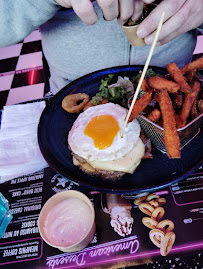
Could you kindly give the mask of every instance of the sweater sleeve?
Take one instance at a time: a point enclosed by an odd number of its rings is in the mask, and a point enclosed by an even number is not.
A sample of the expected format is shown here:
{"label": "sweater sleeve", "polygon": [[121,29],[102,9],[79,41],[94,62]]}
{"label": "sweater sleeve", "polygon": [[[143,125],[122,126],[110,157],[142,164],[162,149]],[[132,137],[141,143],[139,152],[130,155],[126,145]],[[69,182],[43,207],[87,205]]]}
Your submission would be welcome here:
{"label": "sweater sleeve", "polygon": [[54,0],[0,0],[0,47],[4,47],[12,45],[21,41],[39,26],[54,16],[56,12],[61,8]]}

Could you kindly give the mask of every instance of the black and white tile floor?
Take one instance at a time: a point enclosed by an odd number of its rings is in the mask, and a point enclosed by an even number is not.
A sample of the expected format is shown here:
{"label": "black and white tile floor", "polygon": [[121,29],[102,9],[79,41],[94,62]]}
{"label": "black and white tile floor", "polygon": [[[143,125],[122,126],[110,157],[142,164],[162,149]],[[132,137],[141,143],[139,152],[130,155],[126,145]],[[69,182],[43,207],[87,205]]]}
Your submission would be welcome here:
{"label": "black and white tile floor", "polygon": [[0,48],[0,109],[2,109],[4,105],[10,105],[25,101],[41,98],[45,95],[45,90],[42,59],[41,36],[39,30],[36,30],[32,33],[20,43],[4,48]]}

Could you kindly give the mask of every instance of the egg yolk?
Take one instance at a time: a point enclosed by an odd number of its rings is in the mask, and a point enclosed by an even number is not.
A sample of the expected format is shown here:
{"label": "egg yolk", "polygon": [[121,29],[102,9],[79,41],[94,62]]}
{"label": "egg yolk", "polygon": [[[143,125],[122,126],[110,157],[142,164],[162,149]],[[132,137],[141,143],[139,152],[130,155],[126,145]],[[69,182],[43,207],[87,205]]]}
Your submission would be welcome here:
{"label": "egg yolk", "polygon": [[104,149],[109,147],[112,143],[120,128],[119,127],[118,123],[115,119],[115,118],[109,115],[99,115],[101,116],[96,116],[92,119],[90,120],[85,129],[84,134],[90,137],[94,140],[94,144],[96,148],[100,149]]}

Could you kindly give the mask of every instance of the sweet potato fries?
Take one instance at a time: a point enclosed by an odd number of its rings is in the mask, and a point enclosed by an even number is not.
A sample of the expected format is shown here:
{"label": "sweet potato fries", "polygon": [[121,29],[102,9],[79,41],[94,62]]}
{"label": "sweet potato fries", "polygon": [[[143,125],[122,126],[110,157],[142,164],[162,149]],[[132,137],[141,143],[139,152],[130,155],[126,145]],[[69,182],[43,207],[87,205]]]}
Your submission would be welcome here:
{"label": "sweet potato fries", "polygon": [[171,93],[175,93],[179,91],[180,87],[180,85],[173,81],[171,81],[163,77],[157,76],[153,77],[148,78],[148,82],[151,87],[158,90],[166,89]]}
{"label": "sweet potato fries", "polygon": [[[164,77],[159,75],[148,78],[146,78],[142,86],[143,86],[144,95],[136,101],[129,119],[131,121],[138,116],[139,113],[143,112],[143,115],[151,121],[155,122],[163,128],[164,141],[168,157],[171,158],[181,158],[180,147],[180,140],[177,129],[185,127],[189,122],[203,113],[203,94],[201,90],[200,80],[196,71],[199,69],[203,69],[203,56],[180,69],[178,67],[175,63],[170,63],[167,65],[168,75]],[[152,109],[149,105],[152,99],[155,104]]]}
{"label": "sweet potato fries", "polygon": [[145,93],[140,99],[137,99],[132,110],[131,114],[129,118],[129,122],[130,122],[138,116],[138,114],[142,112],[148,105],[151,101],[152,99],[153,89],[149,90],[151,91]]}
{"label": "sweet potato fries", "polygon": [[195,69],[195,71],[199,69],[202,69],[203,67],[203,57],[201,57],[197,59],[184,66],[181,70],[181,72],[183,75],[187,72],[190,71],[194,71]]}
{"label": "sweet potato fries", "polygon": [[201,89],[200,83],[198,81],[194,81],[194,84],[192,86],[192,93],[186,94],[182,108],[180,112],[180,117],[182,121],[181,125],[176,127],[181,128],[185,126],[188,118],[191,112],[191,110],[193,106],[194,102],[196,102],[198,95]]}
{"label": "sweet potato fries", "polygon": [[159,104],[162,114],[163,122],[164,134],[164,138],[165,146],[167,150],[167,154],[169,158],[180,158],[180,141],[176,126],[175,115],[174,108],[173,110],[172,102],[166,89],[163,90],[159,92]]}
{"label": "sweet potato fries", "polygon": [[167,69],[169,73],[174,80],[175,81],[180,85],[180,90],[185,93],[190,93],[192,92],[191,88],[188,84],[181,72],[177,65],[174,63],[170,63],[167,65]]}

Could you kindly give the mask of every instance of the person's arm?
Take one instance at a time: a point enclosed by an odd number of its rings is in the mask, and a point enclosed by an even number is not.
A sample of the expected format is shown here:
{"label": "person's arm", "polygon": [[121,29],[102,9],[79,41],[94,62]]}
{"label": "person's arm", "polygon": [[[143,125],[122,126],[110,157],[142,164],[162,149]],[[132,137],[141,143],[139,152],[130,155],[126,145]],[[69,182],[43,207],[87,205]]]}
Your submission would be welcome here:
{"label": "person's arm", "polygon": [[[203,20],[203,0],[162,0],[161,2],[149,15],[139,26],[137,32],[138,36],[145,39],[146,44],[151,45],[155,34],[155,30],[156,30],[163,11],[165,12],[164,22],[161,30],[160,35],[158,40],[160,44],[164,44],[168,42],[178,36],[184,33],[196,28],[202,24]],[[142,0],[146,3],[150,3],[155,1],[154,0]]]}
{"label": "person's arm", "polygon": [[27,36],[34,30],[39,26],[48,20],[53,17],[60,7],[54,0],[0,0],[0,47],[5,47],[19,42]]}

